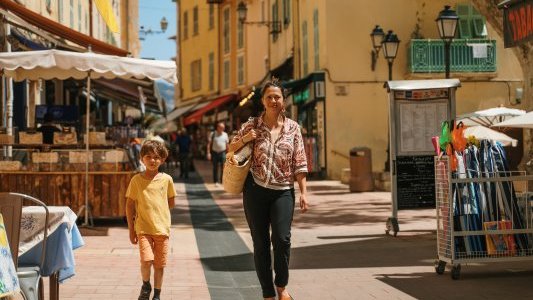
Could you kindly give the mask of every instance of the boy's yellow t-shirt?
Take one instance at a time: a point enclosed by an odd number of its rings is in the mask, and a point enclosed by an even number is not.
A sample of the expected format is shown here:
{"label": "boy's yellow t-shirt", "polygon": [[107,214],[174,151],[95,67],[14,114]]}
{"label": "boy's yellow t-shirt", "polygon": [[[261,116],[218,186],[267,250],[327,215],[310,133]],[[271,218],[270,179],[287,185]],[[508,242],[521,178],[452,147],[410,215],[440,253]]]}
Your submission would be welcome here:
{"label": "boy's yellow t-shirt", "polygon": [[134,200],[136,209],[135,224],[135,230],[136,234],[159,235],[169,236],[171,223],[170,210],[168,204],[168,198],[175,197],[176,193],[171,175],[163,173],[159,173],[152,180],[144,178],[141,174],[136,174],[131,180],[126,193],[126,197]]}

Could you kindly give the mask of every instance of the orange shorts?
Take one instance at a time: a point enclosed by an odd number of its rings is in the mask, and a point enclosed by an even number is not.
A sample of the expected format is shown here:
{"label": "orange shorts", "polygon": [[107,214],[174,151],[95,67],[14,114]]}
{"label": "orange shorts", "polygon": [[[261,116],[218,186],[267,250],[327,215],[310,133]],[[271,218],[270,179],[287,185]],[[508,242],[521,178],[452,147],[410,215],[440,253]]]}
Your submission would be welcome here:
{"label": "orange shorts", "polygon": [[138,235],[138,242],[140,253],[141,262],[146,262],[153,261],[154,268],[162,268],[166,266],[168,253],[169,243],[169,237],[161,235]]}

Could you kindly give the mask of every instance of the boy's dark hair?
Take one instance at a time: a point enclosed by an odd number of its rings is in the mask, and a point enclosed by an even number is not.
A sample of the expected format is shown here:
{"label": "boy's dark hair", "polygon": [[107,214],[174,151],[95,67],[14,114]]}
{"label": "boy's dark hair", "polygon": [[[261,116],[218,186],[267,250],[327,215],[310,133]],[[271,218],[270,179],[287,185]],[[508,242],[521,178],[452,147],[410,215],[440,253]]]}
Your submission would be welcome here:
{"label": "boy's dark hair", "polygon": [[163,143],[160,142],[155,140],[148,140],[143,143],[141,148],[140,153],[141,158],[151,153],[155,153],[156,154],[163,159],[166,159],[168,156],[168,150]]}
{"label": "boy's dark hair", "polygon": [[282,86],[281,82],[278,78],[274,77],[272,77],[270,81],[267,81],[264,85],[261,90],[261,97],[264,95],[266,90],[270,87],[276,87],[280,89],[282,93],[283,98],[286,99],[287,95],[286,94],[286,89]]}

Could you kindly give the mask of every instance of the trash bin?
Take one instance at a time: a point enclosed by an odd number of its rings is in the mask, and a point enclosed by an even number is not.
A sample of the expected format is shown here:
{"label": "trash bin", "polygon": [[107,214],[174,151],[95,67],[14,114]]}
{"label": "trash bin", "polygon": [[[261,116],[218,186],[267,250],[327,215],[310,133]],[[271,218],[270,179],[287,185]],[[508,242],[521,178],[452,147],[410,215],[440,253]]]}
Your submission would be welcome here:
{"label": "trash bin", "polygon": [[370,148],[364,147],[355,147],[350,150],[350,164],[351,174],[349,184],[351,192],[360,192],[373,191],[374,188],[373,179],[371,157],[371,152]]}

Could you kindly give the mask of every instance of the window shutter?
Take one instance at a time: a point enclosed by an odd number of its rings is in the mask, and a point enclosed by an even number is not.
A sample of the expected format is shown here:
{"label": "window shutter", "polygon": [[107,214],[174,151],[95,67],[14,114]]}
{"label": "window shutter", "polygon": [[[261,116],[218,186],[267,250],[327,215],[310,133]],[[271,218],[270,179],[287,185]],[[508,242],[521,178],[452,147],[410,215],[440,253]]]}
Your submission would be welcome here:
{"label": "window shutter", "polygon": [[472,38],[472,31],[471,22],[472,9],[471,5],[467,4],[457,4],[456,7],[456,11],[459,18],[458,27],[459,25],[459,34],[460,38],[466,39],[468,38]]}
{"label": "window shutter", "polygon": [[471,17],[472,24],[471,24],[473,32],[474,37],[482,38],[487,36],[486,21],[485,17],[483,16],[472,6],[471,11],[472,14]]}
{"label": "window shutter", "polygon": [[476,37],[486,37],[487,35],[486,25],[486,21],[484,17],[482,16],[473,16],[472,19],[474,35]]}

